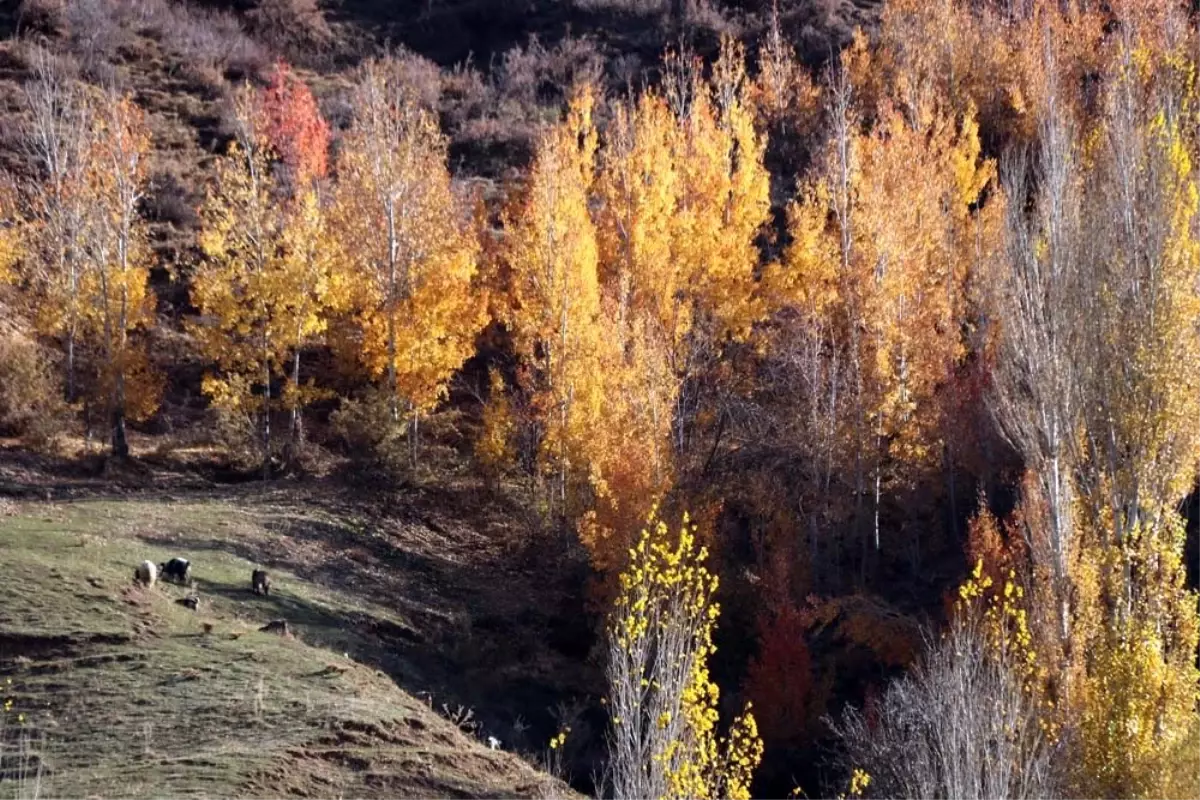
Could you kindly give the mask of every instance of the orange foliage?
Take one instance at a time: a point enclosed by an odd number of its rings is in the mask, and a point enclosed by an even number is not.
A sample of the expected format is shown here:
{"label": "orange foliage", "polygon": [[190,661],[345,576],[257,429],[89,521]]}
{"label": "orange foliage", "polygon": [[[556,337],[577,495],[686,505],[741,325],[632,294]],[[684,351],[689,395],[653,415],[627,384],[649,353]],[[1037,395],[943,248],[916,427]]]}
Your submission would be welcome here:
{"label": "orange foliage", "polygon": [[265,133],[271,146],[291,173],[291,177],[297,186],[303,186],[310,181],[324,177],[327,171],[330,131],[318,108],[315,100],[307,85],[293,73],[285,62],[276,62],[269,86],[262,92],[261,101],[266,120]]}

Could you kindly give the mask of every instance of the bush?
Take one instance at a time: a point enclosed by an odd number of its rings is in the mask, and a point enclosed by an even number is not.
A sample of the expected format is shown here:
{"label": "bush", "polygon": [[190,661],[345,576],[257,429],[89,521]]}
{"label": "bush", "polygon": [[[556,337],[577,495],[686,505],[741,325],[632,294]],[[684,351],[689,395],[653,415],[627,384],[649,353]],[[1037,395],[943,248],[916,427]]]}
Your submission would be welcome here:
{"label": "bush", "polygon": [[193,229],[199,227],[199,218],[192,193],[175,173],[163,171],[151,178],[151,190],[145,201],[144,208],[146,216],[151,220],[170,223],[181,229]]}
{"label": "bush", "polygon": [[387,392],[372,387],[361,399],[346,399],[342,401],[340,409],[332,414],[330,420],[332,433],[341,444],[344,451],[362,465],[381,472],[387,477],[397,477],[407,474],[410,458],[405,425],[392,419],[390,399]]}
{"label": "bush", "polygon": [[64,399],[61,379],[43,349],[33,340],[18,331],[0,332],[0,433],[19,437],[32,448],[41,450],[52,449],[71,424],[71,411]]}
{"label": "bush", "polygon": [[66,26],[67,22],[66,17],[67,5],[66,0],[22,0],[18,10],[18,24],[20,28],[32,30],[49,35],[58,35]]}
{"label": "bush", "polygon": [[255,8],[248,12],[247,16],[255,33],[281,49],[321,47],[329,43],[333,37],[316,0],[259,0]]}
{"label": "bush", "polygon": [[92,73],[102,74],[102,65],[109,64],[117,54],[119,49],[128,43],[129,35],[111,0],[70,0],[65,13],[66,26],[69,33],[72,49],[86,70]]}
{"label": "bush", "polygon": [[1037,798],[1055,796],[1052,769],[1053,748],[1041,728],[1037,695],[1026,690],[1012,666],[995,656],[985,634],[975,622],[955,618],[949,633],[938,642],[929,644],[924,662],[889,686],[879,702],[861,712],[850,707],[833,727],[845,746],[844,767],[846,774],[868,774],[874,795],[901,798],[948,797],[986,797]]}

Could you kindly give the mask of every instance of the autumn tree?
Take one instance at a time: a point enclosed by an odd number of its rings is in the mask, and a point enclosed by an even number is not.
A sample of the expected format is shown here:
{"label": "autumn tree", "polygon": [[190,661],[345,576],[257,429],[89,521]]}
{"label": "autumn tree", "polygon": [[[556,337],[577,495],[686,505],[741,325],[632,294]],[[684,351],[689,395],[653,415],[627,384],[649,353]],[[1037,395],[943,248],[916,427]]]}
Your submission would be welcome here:
{"label": "autumn tree", "polygon": [[1010,579],[994,584],[980,560],[959,591],[949,629],[937,639],[929,637],[923,658],[909,673],[891,683],[869,717],[855,708],[848,709],[833,727],[846,746],[845,772],[860,769],[869,775],[873,791],[887,797],[1036,798],[1054,796],[1057,784],[1053,730],[1046,727],[1046,709],[1036,683],[1037,663],[1026,620],[1025,599],[1019,585]]}
{"label": "autumn tree", "polygon": [[[880,507],[884,491],[902,491],[940,455],[939,394],[965,350],[961,335],[969,257],[963,257],[978,225],[971,210],[992,178],[994,166],[981,156],[978,129],[970,109],[959,118],[934,103],[915,108],[883,107],[873,129],[863,134],[849,71],[843,66],[834,69],[826,96],[832,131],[818,178],[803,183],[788,215],[791,243],[779,265],[768,270],[763,292],[773,305],[799,315],[802,340],[792,343],[807,366],[806,400],[813,436],[848,442],[850,451],[840,459],[853,473],[856,529],[862,540],[864,571],[870,542],[877,553],[882,546]],[[826,473],[833,465],[833,451],[825,448]],[[873,497],[868,526],[864,498]],[[842,392],[844,409],[833,400]]]}
{"label": "autumn tree", "polygon": [[38,297],[36,320],[40,332],[63,338],[66,394],[69,403],[76,399],[76,348],[81,316],[79,293],[85,263],[81,240],[87,208],[86,176],[92,155],[93,106],[85,92],[46,51],[37,49],[33,58],[33,79],[24,85],[25,102],[31,114],[23,137],[24,147],[37,169],[37,178],[23,187],[22,200],[26,250],[25,277]]}
{"label": "autumn tree", "polygon": [[[298,350],[326,328],[328,308],[337,302],[341,281],[332,269],[338,250],[314,189],[306,189],[289,202],[281,202],[278,184],[271,167],[275,154],[266,133],[266,121],[257,92],[247,86],[236,92],[232,111],[237,136],[220,162],[201,211],[203,227],[199,241],[205,257],[193,278],[192,297],[202,316],[194,328],[206,355],[214,361],[219,371],[205,378],[204,388],[219,410],[232,415],[257,418],[265,476],[269,470],[272,438],[271,413],[283,399],[297,421],[299,406],[313,394],[299,385]],[[290,366],[294,381],[281,394],[277,385]],[[300,436],[300,425],[295,420],[292,434]]]}
{"label": "autumn tree", "polygon": [[588,209],[588,192],[592,185],[597,137],[591,120],[594,100],[591,88],[583,85],[573,96],[565,119],[542,137],[523,197],[505,217],[506,244],[505,259],[512,274],[511,310],[505,321],[512,331],[518,355],[532,368],[529,389],[542,432],[538,455],[539,468],[553,478],[553,495],[562,515],[577,509],[578,493],[588,480],[588,441],[603,424],[604,406],[602,352],[607,331],[602,327],[596,234]]}
{"label": "autumn tree", "polygon": [[661,96],[648,92],[633,102],[617,105],[602,154],[595,190],[603,205],[596,219],[603,298],[602,312],[612,336],[604,368],[605,422],[587,443],[595,500],[582,522],[581,535],[598,569],[608,572],[622,565],[628,544],[622,533],[636,528],[651,504],[661,499],[674,477],[674,449],[671,444],[680,380],[671,363],[672,333],[658,315],[662,294],[670,291],[676,280],[671,225],[677,209],[679,185],[675,120]]}
{"label": "autumn tree", "polygon": [[710,79],[705,79],[693,56],[668,55],[666,64],[669,77],[663,92],[648,91],[617,108],[603,145],[595,187],[602,313],[613,334],[604,358],[605,422],[590,439],[587,455],[596,499],[580,530],[598,568],[611,572],[622,565],[629,542],[623,537],[672,484],[683,457],[692,455],[686,442],[695,428],[699,405],[698,385],[729,341],[744,341],[762,312],[756,293],[757,240],[767,221],[769,208],[767,172],[763,164],[764,139],[754,128],[754,111],[740,47],[726,38]]}
{"label": "autumn tree", "polygon": [[472,353],[475,336],[487,322],[487,296],[475,284],[479,246],[467,202],[455,192],[447,166],[447,140],[439,131],[436,117],[408,92],[395,61],[369,61],[361,70],[354,96],[355,118],[342,140],[337,161],[336,219],[356,293],[352,300],[362,360],[374,377],[385,379],[392,420],[408,422],[410,454],[415,460],[419,419],[445,397],[449,378]]}
{"label": "autumn tree", "polygon": [[[1134,3],[1111,6],[1107,38],[1086,55],[1075,50],[1092,23],[1088,16],[1052,18],[1036,41],[1040,53],[1038,146],[1033,157],[1013,156],[1004,172],[1009,205],[1005,257],[995,273],[990,304],[999,332],[992,405],[998,421],[1031,470],[1022,488],[1021,511],[1037,603],[1053,610],[1053,632],[1034,633],[1045,646],[1062,725],[1075,729],[1072,792],[1137,796],[1194,793],[1197,776],[1176,757],[1197,731],[1196,600],[1183,584],[1180,501],[1196,484],[1197,411],[1191,385],[1198,355],[1196,190],[1189,137],[1194,65],[1190,65],[1167,4],[1151,8]],[[1099,72],[1099,89],[1085,95],[1075,74],[1083,62]]]}
{"label": "autumn tree", "polygon": [[[149,132],[143,113],[129,97],[110,93],[105,96],[73,80],[43,51],[36,51],[34,79],[26,85],[26,99],[32,116],[24,139],[40,176],[22,192],[22,282],[30,289],[38,328],[44,333],[63,336],[68,400],[81,396],[107,411],[113,455],[127,456],[126,418],[145,418],[158,407],[159,380],[152,372],[138,332],[154,324],[155,299],[147,284],[153,256],[139,206],[148,182]],[[86,366],[90,381],[80,386],[81,366]]]}
{"label": "autumn tree", "polygon": [[285,218],[281,244],[286,254],[286,282],[294,287],[296,328],[290,379],[282,394],[284,405],[291,413],[291,444],[294,450],[303,445],[303,408],[322,394],[311,384],[302,384],[301,370],[302,344],[325,330],[328,313],[343,310],[347,302],[349,277],[344,269],[334,234],[326,195],[321,184],[328,172],[329,129],[308,86],[292,72],[285,62],[276,63],[270,83],[259,95],[265,139],[277,159],[277,176],[285,196],[282,204]]}
{"label": "autumn tree", "polygon": [[709,81],[704,81],[692,56],[668,56],[665,93],[678,130],[675,148],[678,192],[671,228],[674,271],[663,281],[646,282],[655,293],[648,311],[665,333],[671,366],[680,383],[673,431],[677,459],[690,454],[690,438],[700,400],[695,381],[729,342],[744,341],[764,312],[756,292],[756,271],[760,258],[757,240],[770,216],[769,178],[763,163],[765,142],[755,129],[742,46],[726,36]]}
{"label": "autumn tree", "polygon": [[137,341],[138,332],[155,324],[155,297],[148,285],[149,271],[155,260],[149,241],[148,227],[138,210],[148,184],[151,140],[144,113],[129,96],[112,93],[97,104],[86,190],[89,201],[82,235],[85,265],[80,284],[82,327],[91,349],[97,351],[97,384],[91,391],[102,399],[110,420],[112,454],[127,457],[126,418],[144,419],[157,409],[162,381],[150,365],[144,341]]}
{"label": "autumn tree", "polygon": [[762,746],[750,708],[732,722],[727,736],[718,736],[719,689],[709,676],[708,659],[715,650],[711,637],[721,610],[714,600],[718,579],[706,568],[707,550],[697,542],[697,532],[685,513],[678,536],[673,536],[653,508],[620,579],[621,590],[610,617],[608,636],[608,705],[611,717],[609,779],[615,797],[706,798],[749,798],[749,784],[762,756]]}
{"label": "autumn tree", "polygon": [[329,127],[319,111],[316,101],[306,83],[297,76],[285,62],[277,62],[268,85],[263,91],[261,99],[266,140],[270,142],[285,171],[284,181],[296,195],[313,186],[312,182],[324,178],[327,172],[330,135]]}
{"label": "autumn tree", "polygon": [[1083,698],[1084,781],[1079,790],[1128,796],[1159,796],[1200,790],[1200,774],[1177,759],[1200,724],[1200,676],[1195,659],[1200,633],[1196,594],[1184,587],[1183,522],[1177,508],[1196,485],[1200,422],[1196,377],[1200,364],[1200,240],[1197,236],[1200,191],[1183,129],[1195,125],[1194,64],[1187,65],[1183,41],[1172,48],[1159,46],[1140,18],[1129,14],[1114,43],[1102,120],[1105,132],[1088,177],[1088,286],[1091,298],[1085,342],[1095,367],[1084,412],[1087,430],[1081,484],[1086,520],[1098,533],[1100,557],[1097,567],[1104,620],[1088,643],[1088,675]]}
{"label": "autumn tree", "polygon": [[[1049,85],[1037,156],[1038,180],[1036,194],[1030,197],[1030,161],[1018,153],[1010,156],[1003,173],[1007,198],[1006,261],[991,289],[1000,332],[991,405],[1001,429],[1042,483],[1039,494],[1047,504],[1049,527],[1044,536],[1033,535],[1037,566],[1047,572],[1061,648],[1069,648],[1071,616],[1069,567],[1078,548],[1075,514],[1075,442],[1080,430],[1084,365],[1081,361],[1080,320],[1087,310],[1080,283],[1084,268],[1081,250],[1081,183],[1071,110],[1053,82]],[[1042,42],[1052,82],[1056,80],[1052,42]]]}

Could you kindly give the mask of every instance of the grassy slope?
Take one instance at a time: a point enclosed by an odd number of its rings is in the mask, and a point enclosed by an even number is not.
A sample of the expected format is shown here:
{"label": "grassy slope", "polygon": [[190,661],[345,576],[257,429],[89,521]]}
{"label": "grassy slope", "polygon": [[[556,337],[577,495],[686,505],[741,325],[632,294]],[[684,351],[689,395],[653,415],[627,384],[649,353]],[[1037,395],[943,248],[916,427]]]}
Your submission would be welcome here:
{"label": "grassy slope", "polygon": [[[404,614],[274,568],[272,597],[258,599],[247,588],[253,563],[234,553],[252,545],[268,520],[282,524],[281,509],[247,508],[216,498],[187,500],[86,500],[64,504],[6,503],[0,523],[0,679],[11,678],[10,734],[18,711],[27,714],[26,725],[45,736],[47,775],[42,795],[67,796],[536,796],[567,791],[510,754],[486,750],[380,672],[346,657],[347,652],[378,663],[392,641],[417,642],[423,638]],[[202,606],[198,614],[173,602],[186,592],[176,585],[144,590],[131,587],[132,566],[147,557],[158,562],[182,551],[193,559]],[[257,631],[266,619],[287,618],[298,634],[293,640]],[[299,542],[281,536],[279,543],[298,564],[306,561]],[[187,551],[171,544],[178,537],[201,544]],[[397,661],[385,666],[393,674],[405,666]]]}

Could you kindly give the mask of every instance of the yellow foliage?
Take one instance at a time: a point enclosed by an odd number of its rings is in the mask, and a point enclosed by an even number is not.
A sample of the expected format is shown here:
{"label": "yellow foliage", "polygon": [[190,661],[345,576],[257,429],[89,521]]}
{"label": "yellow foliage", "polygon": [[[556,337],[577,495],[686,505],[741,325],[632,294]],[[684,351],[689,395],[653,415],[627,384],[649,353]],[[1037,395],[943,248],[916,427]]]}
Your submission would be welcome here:
{"label": "yellow foliage", "polygon": [[22,221],[18,218],[11,194],[6,186],[0,184],[0,283],[12,282],[16,280],[15,266],[21,256]]}
{"label": "yellow foliage", "polygon": [[[247,86],[234,96],[239,135],[218,163],[201,211],[202,229],[198,240],[204,257],[192,281],[192,299],[202,316],[192,327],[204,353],[215,363],[218,373],[207,377],[202,388],[217,408],[263,417],[264,432],[269,431],[267,415],[276,406],[297,411],[323,394],[313,386],[299,384],[299,351],[325,333],[331,311],[347,306],[350,277],[340,270],[340,243],[316,186],[305,187],[284,202],[273,168],[274,154],[267,140],[259,97]],[[273,395],[272,385],[286,377],[287,383]]]}
{"label": "yellow foliage", "polygon": [[710,81],[693,69],[663,95],[649,90],[628,106],[618,106],[603,149],[595,191],[598,198],[596,221],[602,301],[601,314],[613,335],[594,351],[601,366],[605,413],[592,430],[584,451],[595,501],[580,523],[580,532],[597,568],[611,575],[623,565],[629,535],[652,503],[662,497],[674,479],[683,439],[671,437],[689,422],[679,404],[681,387],[702,370],[701,353],[719,354],[727,339],[743,340],[763,314],[764,305],[756,290],[757,238],[769,219],[769,178],[763,163],[765,140],[755,130],[741,46],[725,38]]}
{"label": "yellow foliage", "polygon": [[150,132],[143,112],[128,95],[99,100],[92,135],[93,149],[85,177],[89,211],[83,231],[87,260],[77,287],[80,333],[99,354],[93,393],[116,419],[146,419],[157,409],[163,381],[153,370],[143,343],[129,338],[134,333],[154,326],[156,298],[148,285],[150,268],[156,260],[149,241],[148,227],[137,209],[149,181]]}
{"label": "yellow foliage", "polygon": [[437,119],[405,93],[401,78],[389,62],[370,61],[363,68],[355,96],[356,117],[341,141],[337,164],[338,185],[335,211],[338,231],[346,253],[347,281],[355,291],[349,304],[361,333],[361,359],[375,378],[385,378],[389,389],[410,414],[419,416],[433,409],[445,396],[449,378],[473,352],[476,334],[487,324],[487,295],[475,283],[480,249],[467,205],[454,193],[447,164],[447,141],[438,128]]}
{"label": "yellow foliage", "polygon": [[489,371],[489,394],[488,401],[483,410],[482,431],[474,446],[475,457],[488,469],[495,471],[512,462],[515,457],[514,439],[516,432],[516,423],[511,401],[505,394],[505,385],[502,377],[496,369],[492,367]]}
{"label": "yellow foliage", "polygon": [[573,97],[565,120],[543,136],[529,179],[527,191],[520,204],[505,216],[505,258],[513,274],[511,305],[506,321],[513,333],[518,353],[533,369],[531,392],[534,411],[545,428],[537,459],[543,472],[556,478],[555,496],[565,512],[577,503],[577,490],[587,479],[589,442],[604,425],[603,355],[608,335],[602,324],[596,233],[588,209],[588,194],[593,178],[596,135],[591,118],[594,101],[590,87],[582,87]]}
{"label": "yellow foliage", "polygon": [[[943,388],[965,353],[961,322],[966,315],[968,266],[977,246],[981,214],[971,211],[995,176],[995,164],[983,158],[973,107],[968,103],[962,114],[951,114],[932,101],[921,103],[920,114],[909,115],[882,103],[873,130],[858,133],[854,106],[844,109],[845,127],[829,144],[822,173],[801,183],[797,197],[788,207],[790,243],[780,263],[767,268],[762,290],[770,309],[789,308],[799,312],[813,330],[827,331],[838,362],[849,365],[853,408],[838,419],[840,441],[852,451],[844,459],[872,472],[886,486],[911,484],[918,470],[931,467],[941,456],[940,406]],[[847,61],[867,55],[851,48]]]}
{"label": "yellow foliage", "polygon": [[[269,383],[284,371],[298,327],[295,319],[282,320],[297,299],[283,278],[289,272],[281,246],[286,220],[277,208],[266,140],[257,125],[253,96],[247,86],[237,94],[237,111],[251,131],[239,141],[232,142],[226,155],[219,160],[201,212],[202,228],[198,241],[204,257],[192,281],[192,301],[201,314],[193,330],[206,356],[214,361],[222,377],[210,376],[204,390],[213,398],[264,414],[270,407]],[[234,399],[229,393],[236,387],[247,393]],[[259,395],[250,394],[254,384],[265,390]]]}
{"label": "yellow foliage", "polygon": [[638,542],[629,552],[629,564],[619,578],[621,588],[610,619],[610,699],[617,742],[613,757],[633,753],[650,758],[648,763],[621,764],[618,771],[630,784],[618,787],[618,791],[657,791],[665,798],[748,798],[750,780],[762,757],[762,744],[750,707],[733,722],[727,737],[717,736],[719,690],[708,674],[708,657],[716,651],[711,637],[721,610],[713,599],[718,581],[706,568],[707,549],[700,545],[686,514],[676,540],[653,509]]}

